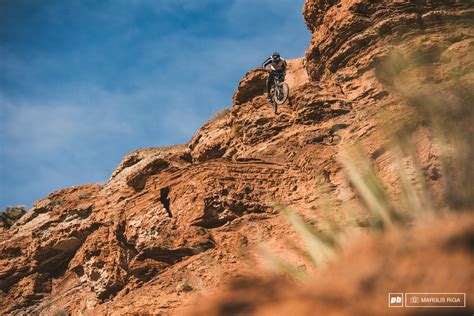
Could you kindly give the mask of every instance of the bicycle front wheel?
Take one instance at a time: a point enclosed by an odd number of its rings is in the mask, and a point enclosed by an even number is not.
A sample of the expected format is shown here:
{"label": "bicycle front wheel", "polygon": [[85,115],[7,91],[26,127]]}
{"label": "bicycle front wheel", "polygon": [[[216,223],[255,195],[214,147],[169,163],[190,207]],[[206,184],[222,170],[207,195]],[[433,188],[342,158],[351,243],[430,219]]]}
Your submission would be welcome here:
{"label": "bicycle front wheel", "polygon": [[275,90],[274,88],[274,93],[273,98],[274,96],[274,102],[279,105],[280,105],[286,102],[289,94],[289,87],[287,83],[283,82],[281,84],[280,82]]}

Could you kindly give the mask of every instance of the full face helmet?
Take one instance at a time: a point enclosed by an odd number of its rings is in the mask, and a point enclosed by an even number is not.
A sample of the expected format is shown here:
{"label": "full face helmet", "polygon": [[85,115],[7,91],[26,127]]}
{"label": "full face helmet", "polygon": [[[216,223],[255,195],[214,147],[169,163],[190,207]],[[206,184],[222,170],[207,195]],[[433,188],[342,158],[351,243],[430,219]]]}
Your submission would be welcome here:
{"label": "full face helmet", "polygon": [[278,52],[274,52],[272,55],[272,61],[276,63],[280,61],[280,54]]}

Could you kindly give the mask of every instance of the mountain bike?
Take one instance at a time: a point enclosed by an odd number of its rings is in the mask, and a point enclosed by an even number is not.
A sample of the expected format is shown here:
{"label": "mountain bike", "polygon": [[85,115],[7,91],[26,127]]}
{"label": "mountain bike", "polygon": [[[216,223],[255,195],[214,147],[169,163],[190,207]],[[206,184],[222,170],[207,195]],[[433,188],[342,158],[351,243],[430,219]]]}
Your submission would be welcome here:
{"label": "mountain bike", "polygon": [[[273,112],[277,115],[278,105],[281,105],[287,101],[289,93],[289,88],[288,84],[284,80],[284,76],[283,72],[273,71],[274,75],[273,78],[273,83],[270,92],[271,101]],[[265,70],[270,73],[271,71]]]}

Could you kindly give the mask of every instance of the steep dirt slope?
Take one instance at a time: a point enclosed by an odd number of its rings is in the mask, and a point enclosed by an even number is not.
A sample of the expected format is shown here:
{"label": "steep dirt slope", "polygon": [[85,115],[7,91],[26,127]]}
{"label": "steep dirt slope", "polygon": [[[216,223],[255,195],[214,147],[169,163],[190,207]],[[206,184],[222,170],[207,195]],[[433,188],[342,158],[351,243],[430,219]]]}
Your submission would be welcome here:
{"label": "steep dirt slope", "polygon": [[288,104],[281,106],[281,115],[274,115],[264,95],[264,72],[251,70],[237,87],[230,114],[206,123],[187,145],[141,149],[127,155],[105,185],[86,185],[60,190],[37,202],[27,214],[9,229],[0,228],[0,314],[53,314],[61,310],[79,314],[170,313],[190,303],[195,295],[220,287],[231,277],[256,274],[255,263],[261,261],[254,246],[263,240],[277,249],[282,236],[292,236],[292,231],[270,206],[276,201],[291,205],[310,221],[317,222],[321,216],[321,204],[332,203],[333,217],[343,219],[346,210],[363,211],[337,160],[343,143],[362,142],[392,191],[397,191],[393,159],[385,149],[388,136],[403,126],[411,126],[423,169],[432,186],[441,193],[438,154],[432,147],[432,137],[415,110],[401,96],[405,85],[420,90],[436,91],[439,98],[449,98],[451,89],[461,80],[473,85],[473,10],[471,2],[423,1],[319,1],[307,0],[302,13],[313,36],[305,58],[290,61],[287,81],[292,89]]}

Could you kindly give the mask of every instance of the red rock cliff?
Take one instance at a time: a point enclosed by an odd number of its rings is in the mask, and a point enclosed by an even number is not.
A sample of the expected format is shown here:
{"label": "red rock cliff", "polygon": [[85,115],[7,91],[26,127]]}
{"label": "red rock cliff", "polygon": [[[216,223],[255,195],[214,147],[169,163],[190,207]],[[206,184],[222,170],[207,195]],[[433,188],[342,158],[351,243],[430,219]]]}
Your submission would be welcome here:
{"label": "red rock cliff", "polygon": [[188,304],[193,296],[217,288],[227,279],[253,272],[253,259],[258,261],[254,246],[262,239],[275,246],[280,238],[291,234],[291,230],[270,207],[274,201],[286,203],[303,213],[318,213],[320,205],[328,201],[334,205],[334,214],[346,208],[361,209],[337,159],[342,143],[362,142],[383,178],[393,182],[393,166],[389,163],[391,155],[384,151],[388,133],[409,124],[412,128],[421,164],[432,186],[438,188],[439,168],[438,154],[432,149],[431,138],[416,111],[401,97],[400,84],[407,78],[412,89],[434,88],[440,96],[449,97],[452,87],[461,79],[473,86],[473,1],[326,1],[307,0],[302,13],[313,36],[304,58],[289,61],[288,81],[291,93],[288,103],[282,106],[280,115],[274,115],[264,96],[264,73],[253,69],[242,79],[234,95],[230,112],[205,124],[187,144],[164,148],[140,149],[127,155],[104,185],[84,185],[57,191],[38,201],[28,213],[9,229],[0,228],[0,314],[52,314],[62,310],[79,314],[170,313]]}

